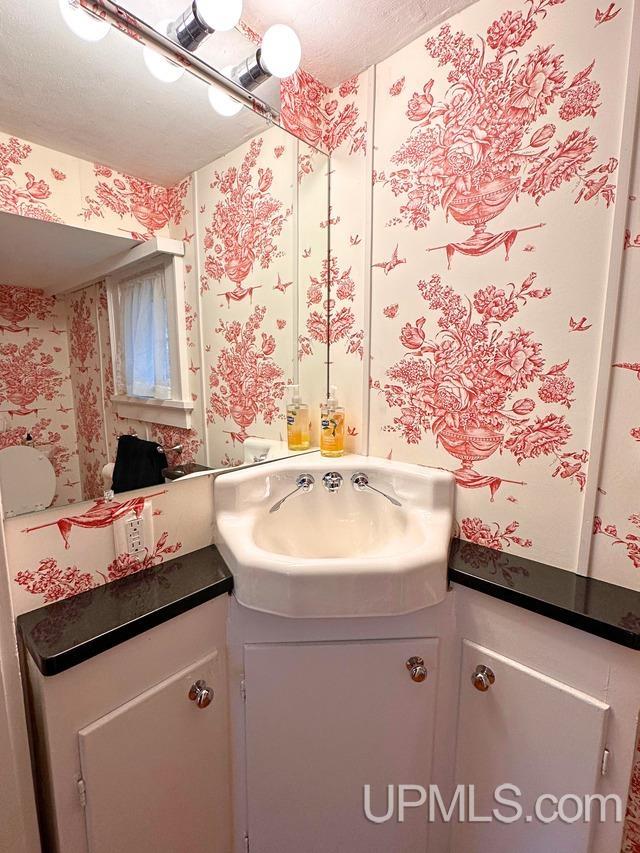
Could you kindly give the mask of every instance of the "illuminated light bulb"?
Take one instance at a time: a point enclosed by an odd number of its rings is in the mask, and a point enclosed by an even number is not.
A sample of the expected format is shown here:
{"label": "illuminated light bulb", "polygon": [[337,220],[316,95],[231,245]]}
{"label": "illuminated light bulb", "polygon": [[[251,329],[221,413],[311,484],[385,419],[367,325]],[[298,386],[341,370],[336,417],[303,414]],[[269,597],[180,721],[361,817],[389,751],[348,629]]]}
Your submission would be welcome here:
{"label": "illuminated light bulb", "polygon": [[209,28],[218,31],[227,31],[233,29],[238,23],[240,19],[242,11],[242,0],[196,0],[196,4],[197,14]]}
{"label": "illuminated light bulb", "polygon": [[[143,47],[143,57],[148,70],[155,78],[162,82],[167,83],[175,82],[183,76],[185,69],[148,46]],[[160,21],[155,28],[162,34],[166,34],[168,26],[172,24],[171,18]]]}
{"label": "illuminated light bulb", "polygon": [[98,42],[107,36],[111,27],[110,22],[88,11],[80,5],[79,0],[59,0],[59,9],[66,24],[75,35],[89,42]]}
{"label": "illuminated light bulb", "polygon": [[[232,97],[219,86],[211,84],[208,89],[208,97],[211,105],[215,112],[224,117],[231,117],[239,113],[242,109],[243,105],[238,101]],[[230,68],[222,70],[224,75],[229,76]]]}
{"label": "illuminated light bulb", "polygon": [[260,63],[271,75],[280,78],[285,78],[293,74],[299,68],[301,57],[301,46],[298,36],[291,27],[281,24],[276,24],[267,29],[261,42]]}

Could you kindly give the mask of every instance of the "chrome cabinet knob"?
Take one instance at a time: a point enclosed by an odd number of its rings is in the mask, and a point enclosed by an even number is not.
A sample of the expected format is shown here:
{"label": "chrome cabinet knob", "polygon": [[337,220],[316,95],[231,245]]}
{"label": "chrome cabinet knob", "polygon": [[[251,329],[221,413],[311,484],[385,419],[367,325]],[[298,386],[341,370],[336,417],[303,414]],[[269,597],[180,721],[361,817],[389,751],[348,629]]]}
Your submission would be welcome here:
{"label": "chrome cabinet knob", "polygon": [[409,671],[411,679],[416,682],[420,683],[426,680],[428,673],[427,669],[422,658],[418,656],[411,656],[406,662],[406,666]]}
{"label": "chrome cabinet knob", "polygon": [[202,709],[208,707],[211,703],[214,697],[214,693],[213,689],[207,686],[205,681],[199,678],[191,687],[188,694],[189,699],[196,702],[197,706]]}
{"label": "chrome cabinet knob", "polygon": [[486,692],[495,683],[495,674],[488,666],[482,665],[478,665],[472,675],[471,680],[474,687],[481,692]]}

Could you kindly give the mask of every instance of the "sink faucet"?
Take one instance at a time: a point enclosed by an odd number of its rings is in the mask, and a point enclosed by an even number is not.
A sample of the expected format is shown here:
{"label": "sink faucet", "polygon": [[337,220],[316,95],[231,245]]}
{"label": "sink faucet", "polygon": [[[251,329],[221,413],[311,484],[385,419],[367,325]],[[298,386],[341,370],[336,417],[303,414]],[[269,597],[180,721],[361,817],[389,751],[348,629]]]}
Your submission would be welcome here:
{"label": "sink faucet", "polygon": [[322,481],[324,486],[330,493],[334,493],[338,491],[342,485],[343,479],[342,475],[337,472],[328,472],[323,477]]}
{"label": "sink faucet", "polygon": [[278,511],[287,499],[301,490],[304,492],[311,492],[315,482],[314,477],[310,474],[300,474],[296,479],[296,488],[274,504],[269,511],[271,513]]}
{"label": "sink faucet", "polygon": [[368,489],[377,493],[384,497],[394,505],[399,507],[403,505],[396,499],[382,491],[370,485],[368,477],[365,473],[361,472],[352,474],[351,483],[356,491],[363,491]]}

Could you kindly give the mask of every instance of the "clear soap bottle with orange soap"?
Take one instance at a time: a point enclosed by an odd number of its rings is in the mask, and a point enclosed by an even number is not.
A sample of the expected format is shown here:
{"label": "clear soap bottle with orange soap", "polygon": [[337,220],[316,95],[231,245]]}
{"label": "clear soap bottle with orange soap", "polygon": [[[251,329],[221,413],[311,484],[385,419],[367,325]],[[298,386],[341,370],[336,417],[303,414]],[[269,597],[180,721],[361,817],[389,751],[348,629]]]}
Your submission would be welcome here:
{"label": "clear soap bottle with orange soap", "polygon": [[299,385],[291,385],[289,388],[291,395],[291,400],[287,405],[287,437],[288,449],[292,451],[308,450],[310,446],[310,425],[309,408],[307,404],[303,402],[300,394]]}
{"label": "clear soap bottle with orange soap", "polygon": [[330,392],[326,400],[321,405],[320,451],[322,456],[334,458],[343,456],[345,444],[345,409],[339,405],[337,398],[337,386],[330,386]]}

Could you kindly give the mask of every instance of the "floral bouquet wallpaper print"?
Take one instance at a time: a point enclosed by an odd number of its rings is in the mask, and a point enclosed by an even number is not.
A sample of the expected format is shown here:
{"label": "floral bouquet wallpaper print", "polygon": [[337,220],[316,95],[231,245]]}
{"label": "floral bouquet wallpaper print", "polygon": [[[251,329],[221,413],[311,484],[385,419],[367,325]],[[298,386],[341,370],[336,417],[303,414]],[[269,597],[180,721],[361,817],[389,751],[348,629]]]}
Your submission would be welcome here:
{"label": "floral bouquet wallpaper print", "polygon": [[[418,443],[424,430],[432,433],[449,454],[462,462],[462,466],[454,472],[459,485],[466,487],[489,486],[492,497],[503,482],[498,476],[482,476],[471,467],[475,461],[487,459],[500,448],[511,453],[518,462],[543,455],[553,458],[557,464],[552,476],[575,479],[581,490],[586,482],[583,464],[588,458],[586,451],[568,452],[564,449],[573,432],[562,414],[562,407],[570,408],[575,384],[566,373],[568,361],[546,369],[541,346],[531,332],[519,327],[505,332],[502,326],[532,299],[546,299],[551,290],[534,288],[535,276],[533,272],[518,288],[512,284],[505,291],[492,285],[475,292],[471,305],[434,275],[428,282],[421,281],[418,287],[429,308],[439,313],[438,330],[434,340],[427,340],[424,329],[425,317],[403,327],[400,337],[409,354],[388,370],[389,384],[374,383],[374,388],[382,390],[389,406],[400,410],[393,424],[409,444]],[[537,403],[524,392],[536,393],[540,400],[555,405],[557,410],[542,417],[533,415]]]}
{"label": "floral bouquet wallpaper print", "polygon": [[[544,226],[544,222],[490,234],[486,225],[509,208],[520,192],[530,195],[536,203],[568,182],[576,182],[575,203],[584,203],[600,198],[607,206],[614,200],[615,186],[610,178],[618,166],[614,156],[601,163],[593,161],[599,143],[588,127],[575,128],[575,119],[596,117],[600,105],[601,85],[593,76],[595,59],[570,77],[563,53],[553,45],[530,46],[540,21],[566,0],[527,0],[527,12],[507,10],[489,25],[484,38],[453,32],[448,24],[426,40],[427,58],[447,71],[445,91],[435,91],[433,78],[409,99],[406,115],[415,126],[392,158],[394,167],[387,179],[394,194],[402,200],[400,215],[416,229],[425,228],[436,210],[473,230],[464,241],[444,245],[450,259],[456,251],[479,256],[504,246],[507,257],[519,232]],[[556,121],[547,120],[551,109],[556,107]]]}
{"label": "floral bouquet wallpaper print", "polygon": [[574,0],[525,0],[508,4],[481,0],[386,60],[377,68],[373,164],[373,234],[370,450],[373,454],[451,470],[457,479],[457,522],[471,518],[493,529],[518,529],[523,534],[507,546],[534,549],[536,558],[571,568],[583,527],[583,496],[587,481],[604,298],[611,252],[629,25],[624,13],[598,23],[590,5]]}

